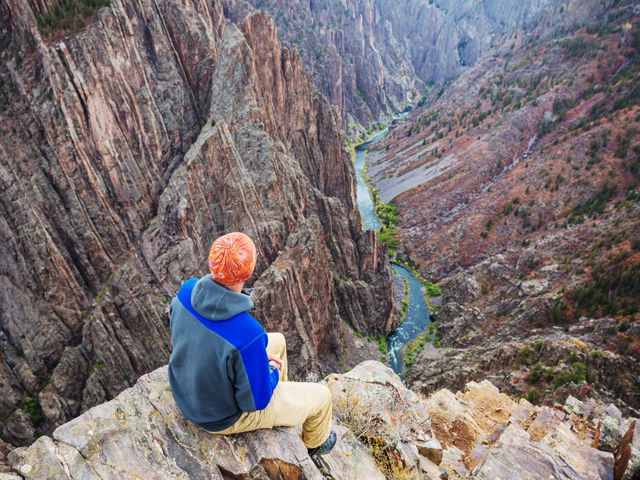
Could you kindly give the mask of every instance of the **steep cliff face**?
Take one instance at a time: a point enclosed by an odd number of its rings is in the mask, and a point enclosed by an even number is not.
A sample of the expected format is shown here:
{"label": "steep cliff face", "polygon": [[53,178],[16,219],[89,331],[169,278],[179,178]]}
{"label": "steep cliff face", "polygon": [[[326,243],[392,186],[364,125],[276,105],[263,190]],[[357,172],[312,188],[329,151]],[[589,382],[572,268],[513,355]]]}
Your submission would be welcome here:
{"label": "steep cliff face", "polygon": [[453,348],[435,359],[424,352],[407,378],[412,385],[461,387],[467,380],[489,377],[502,389],[524,394],[533,387],[540,401],[560,401],[569,393],[619,402],[635,413],[640,407],[640,389],[637,360],[640,356],[640,273],[639,173],[639,58],[640,19],[636,2],[592,2],[569,2],[563,11],[551,10],[527,38],[509,38],[493,55],[484,57],[446,88],[432,94],[423,108],[417,110],[369,155],[369,171],[384,201],[395,203],[401,213],[400,236],[424,275],[440,281],[446,298],[439,314],[442,344]]}
{"label": "steep cliff face", "polygon": [[300,58],[279,44],[274,24],[265,14],[250,15],[238,26],[226,20],[218,2],[113,1],[94,16],[81,19],[78,33],[58,29],[44,38],[37,26],[48,4],[13,0],[0,4],[0,140],[1,236],[0,397],[1,438],[21,445],[132,385],[140,375],[166,362],[171,348],[166,305],[184,279],[206,273],[206,255],[213,238],[231,230],[243,230],[255,240],[259,255],[254,279],[255,313],[267,329],[283,331],[294,352],[292,374],[300,376],[351,361],[352,327],[371,332],[385,332],[393,324],[388,266],[372,233],[362,233],[354,199],[354,179],[336,115],[304,72]]}
{"label": "steep cliff face", "polygon": [[485,0],[480,2],[465,0],[427,1],[419,0],[335,0],[318,2],[281,0],[225,0],[225,8],[236,19],[255,8],[266,10],[273,16],[285,41],[298,47],[308,68],[313,72],[318,86],[341,111],[345,119],[350,115],[365,125],[385,114],[402,109],[409,102],[418,102],[429,83],[442,83],[456,77],[467,67],[472,65],[491,47],[494,40],[506,34],[533,27],[547,10],[564,3],[556,0],[531,0],[516,2],[505,0]]}

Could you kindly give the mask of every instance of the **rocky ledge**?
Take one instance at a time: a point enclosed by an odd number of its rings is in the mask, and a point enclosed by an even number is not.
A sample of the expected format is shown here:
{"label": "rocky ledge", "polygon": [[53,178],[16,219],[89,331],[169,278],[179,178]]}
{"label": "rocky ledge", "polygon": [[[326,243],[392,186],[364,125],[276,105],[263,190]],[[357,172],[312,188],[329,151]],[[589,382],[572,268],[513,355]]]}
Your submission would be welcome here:
{"label": "rocky ledge", "polygon": [[[367,479],[401,478],[405,479],[508,478],[548,479],[637,479],[634,469],[639,457],[639,438],[634,438],[635,422],[631,422],[617,454],[593,448],[592,427],[586,419],[585,405],[569,401],[563,409],[538,408],[521,399],[519,403],[499,392],[490,382],[468,383],[465,390],[455,394],[443,388],[425,398],[407,389],[390,369],[378,362],[368,360],[345,374],[331,374],[324,381],[333,392],[339,442],[330,454],[314,461],[309,457],[295,428],[279,428],[229,436],[211,435],[185,420],[176,408],[168,385],[166,366],[140,377],[136,384],[112,400],[89,410],[79,417],[57,428],[51,436],[41,436],[31,446],[14,449],[0,468],[0,480],[59,478],[76,479],[110,478],[181,479]],[[606,435],[598,429],[595,436]]]}

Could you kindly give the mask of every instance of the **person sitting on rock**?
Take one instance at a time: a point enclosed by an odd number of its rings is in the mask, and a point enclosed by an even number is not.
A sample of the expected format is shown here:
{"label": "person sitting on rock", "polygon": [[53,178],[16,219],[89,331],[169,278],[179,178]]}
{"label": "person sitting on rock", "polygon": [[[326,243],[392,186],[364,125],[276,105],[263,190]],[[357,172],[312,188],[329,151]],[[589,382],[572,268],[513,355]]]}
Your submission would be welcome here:
{"label": "person sitting on rock", "polygon": [[251,239],[243,233],[235,232],[220,237],[213,243],[209,255],[209,274],[199,279],[193,278],[183,284],[170,305],[170,324],[173,346],[168,368],[170,385],[176,404],[184,416],[214,434],[232,434],[264,428],[302,425],[302,439],[311,455],[324,454],[331,450],[336,442],[336,434],[331,430],[332,418],[331,391],[324,385],[313,383],[289,382],[287,378],[287,358],[285,338],[281,333],[266,333],[260,323],[247,312],[253,307],[252,298],[242,286],[253,274],[257,254],[255,246]]}

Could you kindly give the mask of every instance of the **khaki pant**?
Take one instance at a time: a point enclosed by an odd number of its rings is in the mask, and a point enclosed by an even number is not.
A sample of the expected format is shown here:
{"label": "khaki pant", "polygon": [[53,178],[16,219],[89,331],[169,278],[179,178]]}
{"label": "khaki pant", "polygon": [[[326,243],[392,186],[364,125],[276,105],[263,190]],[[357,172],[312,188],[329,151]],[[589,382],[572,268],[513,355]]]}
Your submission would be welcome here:
{"label": "khaki pant", "polygon": [[314,448],[322,444],[329,436],[332,420],[332,403],[330,390],[324,385],[315,383],[287,382],[287,358],[285,337],[280,333],[268,333],[269,339],[267,349],[267,353],[279,355],[283,362],[283,366],[278,384],[269,403],[265,409],[252,412],[244,412],[233,425],[224,430],[210,433],[219,434],[233,434],[277,426],[293,426],[302,425],[302,440],[307,448]]}

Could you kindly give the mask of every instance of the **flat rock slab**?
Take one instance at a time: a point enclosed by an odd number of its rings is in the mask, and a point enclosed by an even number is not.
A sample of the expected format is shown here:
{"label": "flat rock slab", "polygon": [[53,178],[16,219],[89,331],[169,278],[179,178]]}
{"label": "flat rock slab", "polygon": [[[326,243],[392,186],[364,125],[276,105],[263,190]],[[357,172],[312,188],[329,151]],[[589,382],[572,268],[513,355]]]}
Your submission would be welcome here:
{"label": "flat rock slab", "polygon": [[585,447],[573,446],[581,452],[570,452],[563,449],[554,449],[546,443],[532,441],[526,431],[516,425],[509,425],[502,434],[499,440],[488,452],[481,463],[472,471],[471,478],[485,480],[523,480],[540,479],[569,480],[613,480],[613,456],[595,449],[591,449],[587,452]]}
{"label": "flat rock slab", "polygon": [[[373,480],[385,480],[384,476],[378,469],[373,459],[363,445],[358,441],[350,430],[341,426],[336,426],[334,429],[338,436],[338,443],[330,453],[326,455],[318,457],[316,461],[325,477],[336,480],[358,480],[362,479]],[[340,472],[340,476],[336,477],[331,476],[331,472]]]}

